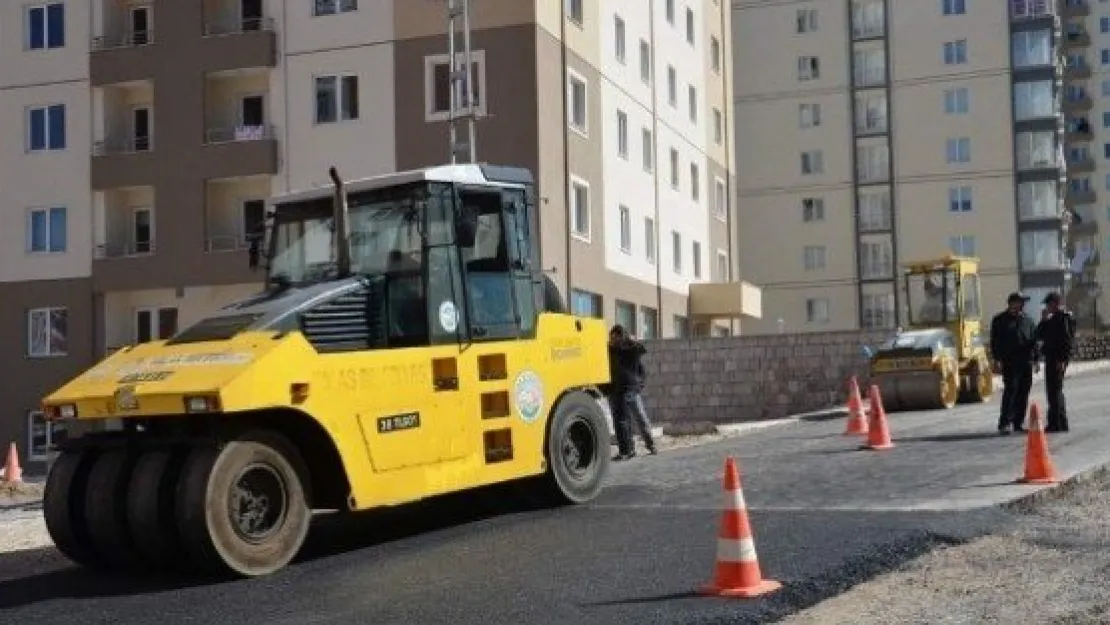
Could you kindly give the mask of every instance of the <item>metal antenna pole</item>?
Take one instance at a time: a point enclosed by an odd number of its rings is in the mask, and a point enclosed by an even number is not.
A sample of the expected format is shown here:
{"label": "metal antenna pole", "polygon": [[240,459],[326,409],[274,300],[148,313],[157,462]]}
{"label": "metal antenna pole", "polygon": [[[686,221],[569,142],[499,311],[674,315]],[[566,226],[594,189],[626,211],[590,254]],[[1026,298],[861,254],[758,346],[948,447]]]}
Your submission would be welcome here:
{"label": "metal antenna pole", "polygon": [[[471,62],[471,41],[470,37],[469,0],[448,0],[448,25],[450,108],[449,114],[450,136],[450,154],[452,163],[457,163],[460,158],[468,158],[467,162],[476,162],[476,140],[475,119],[477,115],[473,80],[474,74]],[[466,118],[465,137],[460,137],[459,120]]]}

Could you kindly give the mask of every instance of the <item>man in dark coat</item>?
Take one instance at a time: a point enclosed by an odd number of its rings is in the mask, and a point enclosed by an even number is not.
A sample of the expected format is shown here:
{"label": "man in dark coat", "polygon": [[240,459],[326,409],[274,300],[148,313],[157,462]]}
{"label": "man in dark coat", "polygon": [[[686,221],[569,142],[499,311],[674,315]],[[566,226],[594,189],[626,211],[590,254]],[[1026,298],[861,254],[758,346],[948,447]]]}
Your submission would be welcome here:
{"label": "man in dark coat", "polygon": [[1011,426],[1014,432],[1024,432],[1023,424],[1027,408],[1033,373],[1039,359],[1036,340],[1036,323],[1022,310],[1029,298],[1018,291],[1007,296],[1007,309],[999,313],[992,319],[990,335],[990,349],[995,371],[1003,376],[1004,393],[1001,402],[998,429],[1000,434],[1009,434]]}
{"label": "man in dark coat", "polygon": [[633,458],[636,454],[632,431],[632,422],[634,419],[650,453],[655,454],[657,450],[651,432],[651,428],[639,398],[643,382],[643,368],[641,360],[646,351],[644,345],[630,337],[624,327],[618,324],[611,329],[609,339],[610,382],[606,389],[618,443],[618,455],[613,458],[618,461]]}
{"label": "man in dark coat", "polygon": [[1062,298],[1059,293],[1050,293],[1044,300],[1045,308],[1040,322],[1037,327],[1037,336],[1040,341],[1045,363],[1045,388],[1048,406],[1046,432],[1067,432],[1069,428],[1063,387],[1065,374],[1073,351],[1076,328],[1076,321],[1071,312],[1061,308]]}

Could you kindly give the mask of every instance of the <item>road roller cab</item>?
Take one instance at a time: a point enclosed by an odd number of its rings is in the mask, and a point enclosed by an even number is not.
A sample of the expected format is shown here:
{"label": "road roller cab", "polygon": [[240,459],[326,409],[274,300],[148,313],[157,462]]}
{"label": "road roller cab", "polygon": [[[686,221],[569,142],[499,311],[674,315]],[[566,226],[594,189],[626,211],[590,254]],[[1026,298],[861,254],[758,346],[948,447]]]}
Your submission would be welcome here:
{"label": "road roller cab", "polygon": [[947,256],[940,259],[910,263],[903,267],[902,284],[906,325],[876,349],[871,360],[871,380],[880,387],[886,410],[891,411],[937,408],[949,409],[959,402],[984,402],[991,398],[994,383],[989,361],[982,337],[982,310],[977,258]]}
{"label": "road roller cab", "polygon": [[169,339],[122,348],[44,399],[44,410],[51,420],[116,426],[66,441],[49,475],[43,504],[47,526],[57,547],[72,560],[90,567],[217,570],[245,576],[265,575],[286,565],[301,548],[314,509],[364,510],[507,481],[531,501],[582,503],[598,495],[609,464],[609,432],[596,387],[609,381],[605,322],[571,316],[541,265],[534,181],[526,169],[469,164],[429,168],[344,183],[332,169],[334,186],[295,193],[272,199],[264,235],[252,248],[251,265],[266,271],[264,293],[226,306]]}

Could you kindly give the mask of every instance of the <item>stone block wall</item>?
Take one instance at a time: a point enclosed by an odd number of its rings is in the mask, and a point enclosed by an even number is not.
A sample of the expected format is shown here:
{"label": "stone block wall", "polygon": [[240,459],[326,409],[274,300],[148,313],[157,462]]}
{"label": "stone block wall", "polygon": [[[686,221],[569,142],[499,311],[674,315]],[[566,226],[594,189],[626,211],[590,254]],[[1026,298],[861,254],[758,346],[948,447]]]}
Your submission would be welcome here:
{"label": "stone block wall", "polygon": [[[853,375],[859,375],[861,385],[867,382],[867,361],[863,352],[863,345],[875,345],[891,336],[889,332],[845,332],[655,340],[645,342],[648,352],[644,362],[648,377],[644,397],[652,421],[657,424],[706,422],[719,423],[766,420],[843,405],[847,396],[847,381]],[[1076,360],[1100,360],[1110,358],[1110,336],[1083,336],[1078,339]]]}

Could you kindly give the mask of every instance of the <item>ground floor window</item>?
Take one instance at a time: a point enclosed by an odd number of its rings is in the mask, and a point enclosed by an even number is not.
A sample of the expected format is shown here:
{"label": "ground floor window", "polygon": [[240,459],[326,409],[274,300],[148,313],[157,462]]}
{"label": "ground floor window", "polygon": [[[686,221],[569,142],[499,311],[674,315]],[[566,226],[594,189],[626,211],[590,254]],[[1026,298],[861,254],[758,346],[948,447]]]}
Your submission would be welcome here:
{"label": "ground floor window", "polygon": [[64,425],[54,422],[48,422],[41,411],[30,411],[27,418],[28,426],[27,456],[30,461],[44,461],[48,459],[52,446],[62,441],[65,435]]}

